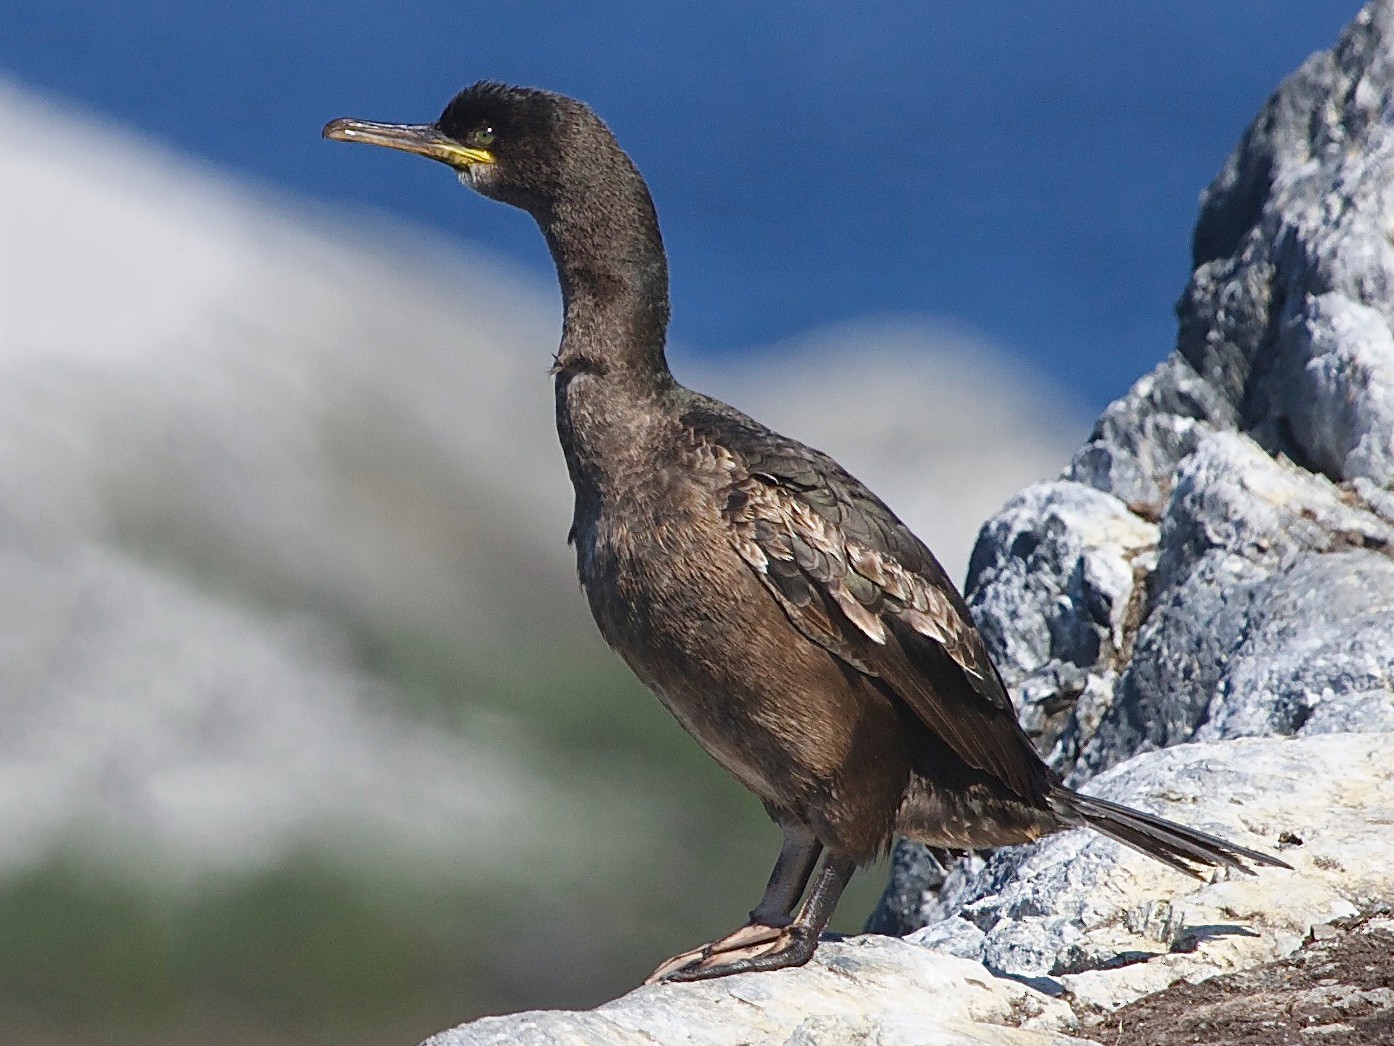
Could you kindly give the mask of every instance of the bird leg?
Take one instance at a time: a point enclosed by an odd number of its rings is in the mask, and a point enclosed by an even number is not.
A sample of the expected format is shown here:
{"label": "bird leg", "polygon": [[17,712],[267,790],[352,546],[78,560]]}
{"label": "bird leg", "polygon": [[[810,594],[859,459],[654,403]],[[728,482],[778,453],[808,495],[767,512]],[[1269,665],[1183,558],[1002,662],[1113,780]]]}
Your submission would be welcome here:
{"label": "bird leg", "polygon": [[[828,855],[810,894],[793,918],[760,917],[765,901],[752,914],[751,922],[724,938],[673,958],[662,964],[645,983],[653,983],[660,980],[682,982],[713,978],[737,973],[763,971],[803,965],[812,957],[820,934],[827,924],[847,883],[855,870],[856,862],[847,856]],[[773,887],[780,868],[778,863],[770,882]],[[817,847],[806,851],[816,857]],[[788,849],[786,840],[786,850],[781,853],[781,864]],[[809,874],[806,870],[802,876],[806,883]]]}
{"label": "bird leg", "polygon": [[725,937],[672,957],[661,964],[643,983],[651,984],[667,978],[674,972],[733,949],[744,948],[771,941],[791,922],[791,915],[806,887],[823,846],[807,829],[800,826],[781,825],[783,839],[780,853],[759,904],[750,912],[748,923]]}

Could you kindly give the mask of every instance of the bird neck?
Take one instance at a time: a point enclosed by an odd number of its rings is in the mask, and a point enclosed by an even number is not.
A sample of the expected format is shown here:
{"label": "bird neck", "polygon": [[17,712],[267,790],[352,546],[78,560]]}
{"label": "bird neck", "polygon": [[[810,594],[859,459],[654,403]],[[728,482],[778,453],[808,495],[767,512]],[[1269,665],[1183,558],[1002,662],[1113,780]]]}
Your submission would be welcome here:
{"label": "bird neck", "polygon": [[592,506],[623,489],[627,478],[639,474],[665,417],[670,393],[676,386],[664,353],[669,310],[667,265],[655,209],[641,177],[617,146],[608,161],[586,171],[584,192],[560,195],[535,214],[554,258],[563,297],[565,323],[554,367],[558,430],[577,497],[578,520]]}
{"label": "bird neck", "polygon": [[673,383],[664,352],[669,314],[668,269],[655,211],[645,186],[634,171],[633,180],[621,179],[605,192],[589,193],[584,201],[558,201],[539,220],[556,266],[564,302],[564,327],[555,367],[556,374],[584,371],[636,389],[660,391]]}
{"label": "bird neck", "polygon": [[568,235],[570,228],[553,224],[547,231],[560,278],[564,303],[563,334],[554,367],[558,431],[578,500],[578,521],[585,513],[581,506],[616,492],[643,461],[665,408],[665,393],[676,385],[664,357],[664,343],[668,313],[666,264],[655,224],[652,238],[640,237],[623,224],[607,241],[591,235]]}

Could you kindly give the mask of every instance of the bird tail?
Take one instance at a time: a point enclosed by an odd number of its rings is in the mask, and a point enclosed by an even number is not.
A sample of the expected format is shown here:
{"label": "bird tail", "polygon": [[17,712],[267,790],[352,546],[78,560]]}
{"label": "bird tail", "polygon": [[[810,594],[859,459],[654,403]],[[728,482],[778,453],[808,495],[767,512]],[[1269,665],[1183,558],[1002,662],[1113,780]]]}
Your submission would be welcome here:
{"label": "bird tail", "polygon": [[1254,873],[1247,863],[1290,869],[1289,865],[1272,856],[1137,810],[1058,786],[1049,794],[1049,802],[1056,815],[1068,826],[1086,826],[1190,876],[1204,880],[1203,869],[1216,867],[1230,867],[1250,875]]}

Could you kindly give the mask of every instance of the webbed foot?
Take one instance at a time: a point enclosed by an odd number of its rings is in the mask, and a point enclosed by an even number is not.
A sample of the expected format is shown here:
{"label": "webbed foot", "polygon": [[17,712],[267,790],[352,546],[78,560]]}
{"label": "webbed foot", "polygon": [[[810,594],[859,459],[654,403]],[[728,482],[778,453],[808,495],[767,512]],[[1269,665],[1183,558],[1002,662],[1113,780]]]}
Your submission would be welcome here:
{"label": "webbed foot", "polygon": [[650,985],[661,981],[688,982],[748,972],[764,971],[805,965],[813,955],[817,944],[817,934],[809,927],[796,922],[781,926],[751,923],[718,940],[672,957],[660,965],[643,983]]}

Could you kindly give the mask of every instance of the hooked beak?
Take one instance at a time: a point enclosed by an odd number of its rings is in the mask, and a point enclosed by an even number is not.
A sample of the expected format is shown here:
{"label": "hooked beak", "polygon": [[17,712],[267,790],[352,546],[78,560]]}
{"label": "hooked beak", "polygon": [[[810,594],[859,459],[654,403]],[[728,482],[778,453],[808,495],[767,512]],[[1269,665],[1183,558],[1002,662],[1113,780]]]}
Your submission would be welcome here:
{"label": "hooked beak", "polygon": [[324,138],[337,141],[361,142],[416,154],[445,163],[460,171],[477,164],[495,164],[495,155],[486,149],[468,147],[444,134],[433,124],[414,125],[381,123],[339,117],[325,125],[322,133]]}

